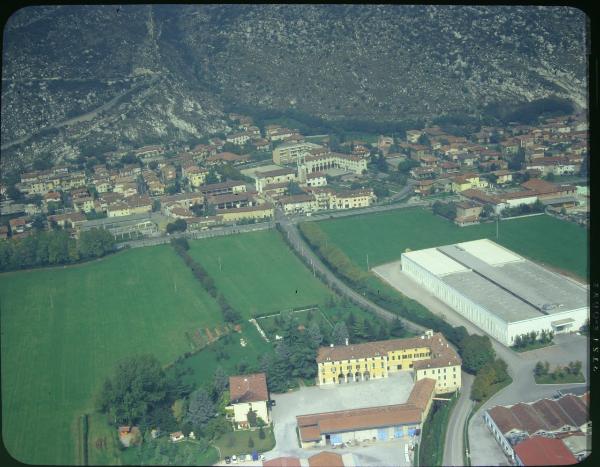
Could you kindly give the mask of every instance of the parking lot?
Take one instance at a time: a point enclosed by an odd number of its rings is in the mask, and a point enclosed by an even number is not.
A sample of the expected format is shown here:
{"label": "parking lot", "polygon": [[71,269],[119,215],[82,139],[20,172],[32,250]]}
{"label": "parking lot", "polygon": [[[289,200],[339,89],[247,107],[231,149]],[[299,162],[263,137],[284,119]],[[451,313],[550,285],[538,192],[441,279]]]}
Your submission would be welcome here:
{"label": "parking lot", "polygon": [[[267,460],[282,456],[308,457],[324,449],[300,449],[296,428],[296,416],[324,412],[405,403],[413,387],[413,381],[411,372],[392,373],[388,378],[353,383],[301,388],[296,391],[271,396],[277,402],[272,411],[272,415],[276,445],[275,449],[264,454]],[[340,455],[348,452],[353,453],[358,465],[389,466],[406,465],[404,458],[404,440],[395,440],[386,442],[368,442],[361,445],[335,449]],[[327,450],[333,449],[328,445]]]}

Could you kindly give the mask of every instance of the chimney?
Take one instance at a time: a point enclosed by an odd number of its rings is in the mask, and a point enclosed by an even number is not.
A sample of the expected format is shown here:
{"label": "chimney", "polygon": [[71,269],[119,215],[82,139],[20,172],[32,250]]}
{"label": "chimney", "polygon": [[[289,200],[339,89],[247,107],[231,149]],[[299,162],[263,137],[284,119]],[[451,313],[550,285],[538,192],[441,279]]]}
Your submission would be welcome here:
{"label": "chimney", "polygon": [[349,345],[349,341],[348,338],[345,338],[345,345],[348,346]]}

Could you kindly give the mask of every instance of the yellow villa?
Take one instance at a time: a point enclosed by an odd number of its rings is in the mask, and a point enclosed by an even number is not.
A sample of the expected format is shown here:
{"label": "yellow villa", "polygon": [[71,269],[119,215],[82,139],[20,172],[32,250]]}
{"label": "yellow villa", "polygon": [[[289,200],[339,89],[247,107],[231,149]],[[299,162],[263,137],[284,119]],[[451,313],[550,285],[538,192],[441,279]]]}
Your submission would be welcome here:
{"label": "yellow villa", "polygon": [[443,335],[428,330],[424,335],[418,337],[371,342],[359,344],[320,348],[317,358],[318,368],[318,385],[346,383],[371,379],[386,378],[389,373],[401,371],[413,371],[415,381],[425,378],[431,378],[436,380],[435,393],[446,393],[461,388],[461,359],[453,348],[449,346]]}

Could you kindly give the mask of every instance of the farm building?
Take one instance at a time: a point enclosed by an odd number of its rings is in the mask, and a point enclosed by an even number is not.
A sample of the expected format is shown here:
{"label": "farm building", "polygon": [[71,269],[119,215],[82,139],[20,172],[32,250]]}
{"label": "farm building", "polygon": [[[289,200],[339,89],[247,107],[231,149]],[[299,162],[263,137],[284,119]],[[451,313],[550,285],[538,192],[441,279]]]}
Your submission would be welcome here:
{"label": "farm building", "polygon": [[435,380],[431,378],[421,379],[416,383],[406,403],[399,404],[296,416],[302,448],[306,448],[331,445],[336,446],[341,444],[376,440],[383,441],[416,436],[428,414],[435,391]]}
{"label": "farm building", "polygon": [[505,345],[512,345],[516,336],[533,331],[547,330],[559,333],[576,331],[589,320],[588,289],[574,281],[546,269],[487,239],[472,241],[403,253],[401,260],[403,272],[481,329]]}

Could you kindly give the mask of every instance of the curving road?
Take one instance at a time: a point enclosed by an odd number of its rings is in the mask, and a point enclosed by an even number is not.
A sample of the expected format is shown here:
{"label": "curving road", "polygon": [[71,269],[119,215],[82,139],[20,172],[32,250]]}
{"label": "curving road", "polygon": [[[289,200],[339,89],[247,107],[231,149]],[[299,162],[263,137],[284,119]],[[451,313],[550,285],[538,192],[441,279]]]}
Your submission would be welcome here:
{"label": "curving road", "polygon": [[[282,228],[288,239],[290,246],[302,257],[303,257],[309,266],[316,273],[318,271],[320,277],[324,282],[355,303],[362,307],[371,311],[380,317],[387,320],[393,320],[398,316],[370,301],[364,296],[355,291],[335,276],[324,263],[320,260],[301,236],[295,223],[286,217],[279,206],[275,211],[275,220]],[[423,332],[425,328],[402,318],[400,318],[406,328],[415,332]]]}
{"label": "curving road", "polygon": [[448,466],[460,466],[464,464],[463,457],[463,453],[465,449],[463,433],[466,420],[474,405],[474,401],[470,400],[470,394],[471,388],[474,378],[473,376],[463,371],[461,375],[462,386],[460,392],[460,396],[453,409],[448,422],[444,445],[443,465]]}

